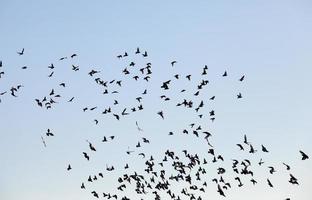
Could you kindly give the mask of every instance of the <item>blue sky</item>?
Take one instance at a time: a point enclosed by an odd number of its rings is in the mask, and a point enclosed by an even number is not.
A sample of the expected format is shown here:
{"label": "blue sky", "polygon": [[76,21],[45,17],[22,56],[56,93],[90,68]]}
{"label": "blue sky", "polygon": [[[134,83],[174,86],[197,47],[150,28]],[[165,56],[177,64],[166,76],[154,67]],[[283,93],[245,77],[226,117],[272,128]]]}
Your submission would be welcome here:
{"label": "blue sky", "polygon": [[[168,131],[179,130],[191,121],[200,122],[191,115],[159,100],[161,82],[172,78],[175,73],[185,74],[199,74],[204,64],[208,66],[210,85],[200,98],[207,99],[213,95],[217,97],[215,102],[207,107],[207,113],[212,107],[217,112],[217,119],[213,124],[207,120],[203,126],[212,131],[214,146],[228,158],[250,156],[239,153],[235,144],[241,142],[244,134],[257,146],[264,144],[270,149],[270,155],[263,155],[267,162],[277,167],[278,173],[271,178],[277,186],[271,191],[265,183],[268,172],[262,169],[256,169],[260,182],[257,187],[246,186],[242,189],[230,190],[228,199],[284,199],[289,196],[294,199],[309,200],[312,196],[311,161],[300,161],[299,148],[312,155],[311,136],[312,125],[310,121],[312,96],[310,88],[312,84],[311,74],[312,30],[312,6],[310,1],[200,1],[194,2],[169,1],[146,2],[140,1],[91,1],[12,1],[2,0],[0,5],[0,58],[3,62],[3,70],[6,74],[0,80],[0,92],[18,84],[24,85],[18,97],[4,96],[0,105],[0,157],[0,198],[8,200],[25,199],[93,199],[89,192],[80,191],[80,183],[90,174],[103,170],[107,164],[122,166],[126,161],[133,164],[133,170],[142,168],[139,157],[125,155],[127,148],[132,148],[142,136],[136,131],[135,120],[144,128],[144,136],[152,141],[144,150],[160,158],[167,148],[179,150],[187,148],[194,152],[205,152],[208,148],[199,141],[178,134],[172,139],[167,136]],[[149,52],[148,60],[153,63],[153,79],[148,86],[129,81],[119,98],[122,103],[132,105],[137,93],[148,87],[151,94],[145,101],[146,111],[117,123],[113,118],[99,117],[100,125],[94,126],[93,119],[99,115],[81,112],[83,107],[97,105],[102,108],[114,99],[104,97],[87,74],[90,69],[98,69],[106,79],[121,78],[120,71],[133,58],[139,64],[144,64],[146,60],[134,57],[120,61],[115,57],[125,51],[132,53],[137,47]],[[66,100],[76,95],[74,104],[60,103],[48,112],[37,107],[34,100],[47,94],[52,88],[56,88]],[[106,174],[104,182],[95,184],[89,188],[111,190],[122,171],[116,170],[112,175]],[[301,183],[298,188],[287,183],[288,176],[280,162],[288,162]],[[88,164],[83,158],[81,152],[89,150],[86,139],[93,142],[98,149]],[[57,136],[48,139],[48,148],[43,147],[40,138],[49,127]],[[114,143],[103,145],[100,141],[104,135],[117,135]],[[207,197],[221,199],[211,182]],[[54,79],[46,78],[50,71],[47,66],[52,63],[56,66]],[[190,83],[182,81],[174,85],[176,91],[184,87],[191,88]],[[159,120],[155,113],[161,109],[166,111],[166,121]],[[77,53],[77,58],[60,62],[58,58]],[[71,64],[78,64],[81,69],[77,74],[70,70]],[[61,82],[66,82],[69,87],[63,90],[56,86]],[[241,91],[244,98],[237,102],[234,96]],[[15,53],[25,47],[25,55],[19,56]],[[69,162],[73,165],[73,171],[65,171]],[[173,69],[169,64],[172,60],[179,61]],[[237,81],[244,73],[246,77],[243,83]],[[171,98],[179,98],[178,92],[172,92]],[[226,79],[221,77],[225,69],[229,75]],[[25,65],[29,66],[27,70],[20,70]],[[256,154],[255,161],[261,156]]]}

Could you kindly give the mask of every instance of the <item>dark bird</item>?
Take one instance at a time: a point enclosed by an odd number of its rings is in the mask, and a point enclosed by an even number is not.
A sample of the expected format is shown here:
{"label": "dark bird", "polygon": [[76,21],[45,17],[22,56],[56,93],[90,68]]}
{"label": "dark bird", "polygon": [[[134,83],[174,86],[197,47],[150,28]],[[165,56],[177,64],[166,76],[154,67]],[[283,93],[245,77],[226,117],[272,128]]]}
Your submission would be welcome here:
{"label": "dark bird", "polygon": [[215,96],[213,96],[208,100],[214,100],[215,98]]}
{"label": "dark bird", "polygon": [[112,115],[118,120],[120,119],[119,115],[115,114]]}
{"label": "dark bird", "polygon": [[49,69],[54,69],[55,68],[52,62],[51,65],[48,66]]}
{"label": "dark bird", "polygon": [[239,81],[243,81],[245,77],[244,74],[239,80]]}
{"label": "dark bird", "polygon": [[72,102],[73,101],[75,97],[72,97],[72,98],[68,100],[68,102]]}
{"label": "dark bird", "polygon": [[97,106],[90,108],[90,111],[92,111],[98,108],[97,107]]}
{"label": "dark bird", "polygon": [[122,115],[127,115],[130,114],[126,112],[126,108],[122,111]]}
{"label": "dark bird", "polygon": [[264,160],[263,162],[262,157],[258,163],[260,167],[262,164],[264,164]]}
{"label": "dark bird", "polygon": [[291,173],[290,175],[289,173],[290,177],[289,183],[299,185],[297,178],[295,178]]}
{"label": "dark bird", "polygon": [[63,60],[67,59],[67,57],[62,57],[58,60]]}
{"label": "dark bird", "polygon": [[218,190],[217,191],[220,195],[225,197],[225,194],[222,189],[220,185],[218,183]]}
{"label": "dark bird", "polygon": [[81,185],[81,189],[85,189],[85,186],[83,182]]}
{"label": "dark bird", "polygon": [[139,48],[137,48],[135,54],[140,54],[140,52]]}
{"label": "dark bird", "polygon": [[22,51],[16,53],[19,54],[20,56],[24,54],[24,49],[23,47]]}
{"label": "dark bird", "polygon": [[54,134],[49,130],[51,129],[47,129],[46,135],[49,136],[54,136]]}
{"label": "dark bird", "polygon": [[190,74],[185,77],[190,81],[191,79],[191,74]]}
{"label": "dark bird", "polygon": [[91,76],[93,76],[95,74],[100,73],[100,71],[97,71],[92,69],[88,74]]}
{"label": "dark bird", "polygon": [[271,170],[269,171],[271,175],[272,174],[275,172],[276,172],[274,168],[274,167],[271,166],[267,167]]}
{"label": "dark bird", "polygon": [[235,144],[241,149],[239,150],[244,150],[243,146],[240,144]]}
{"label": "dark bird", "polygon": [[227,71],[225,71],[222,76],[224,77],[227,76]]}
{"label": "dark bird", "polygon": [[27,69],[27,66],[23,66],[22,69]]}
{"label": "dark bird", "polygon": [[90,157],[89,156],[86,152],[83,152],[84,157],[89,161]]}
{"label": "dark bird", "polygon": [[73,54],[69,57],[73,58],[77,56],[78,55],[74,53],[75,54]]}
{"label": "dark bird", "polygon": [[257,184],[257,181],[254,179],[249,180],[251,181],[253,185]]}
{"label": "dark bird", "polygon": [[63,87],[65,87],[65,83],[60,83],[59,85]]}
{"label": "dark bird", "polygon": [[79,70],[79,66],[72,65],[72,70],[74,71],[78,71]]}
{"label": "dark bird", "polygon": [[55,72],[51,72],[48,76],[48,77],[52,77],[54,73]]}
{"label": "dark bird", "polygon": [[244,134],[244,143],[248,145],[249,145],[249,142],[248,142],[246,134]]}
{"label": "dark bird", "polygon": [[68,171],[72,169],[70,163],[67,168],[67,172]]}
{"label": "dark bird", "polygon": [[85,140],[89,143],[89,147],[91,149],[89,150],[96,151],[95,147],[91,144],[93,143],[91,143],[87,140]]}
{"label": "dark bird", "polygon": [[174,64],[178,63],[176,62],[178,61],[173,61],[172,60],[171,65],[174,66]]}
{"label": "dark bird", "polygon": [[269,179],[267,179],[267,182],[270,187],[274,187],[273,186]]}
{"label": "dark bird", "polygon": [[290,166],[284,163],[282,164],[286,166],[286,170],[290,170]]}
{"label": "dark bird", "polygon": [[161,116],[162,119],[164,119],[163,112],[164,111],[159,111],[157,114]]}
{"label": "dark bird", "polygon": [[99,196],[97,192],[95,191],[90,192],[92,193],[94,197],[99,198]]}
{"label": "dark bird", "polygon": [[242,94],[240,92],[237,96],[237,100],[238,99],[242,98]]}
{"label": "dark bird", "polygon": [[304,160],[309,159],[309,156],[301,150],[299,151],[302,157],[301,159]]}
{"label": "dark bird", "polygon": [[143,153],[139,153],[138,155],[143,157],[144,158],[145,158],[145,154]]}
{"label": "dark bird", "polygon": [[267,147],[265,147],[262,145],[261,144],[262,150],[262,151],[268,153],[269,151],[265,148]]}
{"label": "dark bird", "polygon": [[147,57],[148,55],[146,51],[142,54],[144,56],[142,57]]}

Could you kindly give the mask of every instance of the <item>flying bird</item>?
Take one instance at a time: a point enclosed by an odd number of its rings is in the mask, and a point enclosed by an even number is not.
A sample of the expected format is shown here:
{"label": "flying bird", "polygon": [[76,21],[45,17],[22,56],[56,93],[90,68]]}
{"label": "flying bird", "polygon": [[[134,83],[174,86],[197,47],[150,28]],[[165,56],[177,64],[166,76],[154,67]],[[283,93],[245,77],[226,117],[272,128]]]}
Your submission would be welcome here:
{"label": "flying bird", "polygon": [[20,55],[20,56],[24,54],[24,48],[19,52],[16,53]]}
{"label": "flying bird", "polygon": [[301,150],[299,151],[302,157],[301,159],[304,160],[309,159],[309,156]]}
{"label": "flying bird", "polygon": [[54,134],[49,130],[51,129],[47,129],[46,135],[49,136],[54,136]]}

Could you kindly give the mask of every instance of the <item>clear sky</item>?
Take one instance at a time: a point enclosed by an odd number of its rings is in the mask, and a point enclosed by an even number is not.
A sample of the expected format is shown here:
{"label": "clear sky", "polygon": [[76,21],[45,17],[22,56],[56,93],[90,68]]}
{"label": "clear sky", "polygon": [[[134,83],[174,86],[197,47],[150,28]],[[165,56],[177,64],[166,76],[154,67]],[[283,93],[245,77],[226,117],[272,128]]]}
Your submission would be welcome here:
{"label": "clear sky", "polygon": [[[213,133],[212,141],[215,147],[227,160],[222,166],[230,168],[232,158],[251,158],[254,162],[256,176],[259,184],[254,188],[246,178],[244,188],[236,188],[234,175],[229,174],[233,187],[227,194],[230,200],[265,199],[290,199],[310,200],[312,196],[312,160],[300,161],[299,149],[312,156],[311,116],[312,110],[311,78],[312,68],[312,2],[307,0],[291,1],[286,0],[264,1],[157,1],[151,2],[134,0],[130,1],[59,1],[28,1],[0,0],[0,56],[5,74],[0,80],[0,92],[6,91],[19,84],[23,85],[15,98],[7,94],[0,97],[0,200],[56,200],[78,200],[93,199],[89,191],[96,190],[104,192],[115,191],[117,177],[125,172],[122,168],[127,161],[133,171],[143,172],[144,160],[136,154],[143,152],[161,159],[165,150],[169,148],[180,154],[184,148],[207,157],[208,146],[194,137],[178,134],[190,123],[200,124]],[[212,123],[209,119],[201,120],[193,113],[175,108],[176,101],[182,97],[178,91],[183,88],[193,89],[201,79],[199,75],[204,65],[208,66],[209,86],[201,94],[200,98],[206,101],[205,116],[213,108],[216,113],[216,120]],[[98,114],[117,97],[121,105],[129,107],[136,104],[135,97],[147,87],[150,94],[144,100],[145,110],[118,121],[111,117]],[[121,72],[133,59],[139,66],[151,61],[153,68],[153,77],[150,83],[129,81]],[[123,80],[122,92],[116,97],[103,95],[101,90],[87,74],[92,68],[101,71],[100,77],[107,80]],[[173,90],[165,94],[176,100],[165,103],[158,97],[164,93],[160,88],[161,82],[173,78],[175,73],[194,76],[192,83],[185,80],[172,83]],[[268,155],[258,153],[253,156],[240,152],[235,144],[242,142],[244,133],[257,149],[263,144],[271,151]],[[62,96],[57,104],[49,111],[39,108],[33,99],[47,96],[52,88]],[[292,166],[291,173],[298,178],[300,186],[293,186],[288,183],[289,176],[281,162],[287,163]],[[204,199],[223,199],[217,193],[214,183],[210,182]],[[106,173],[104,179],[93,184],[86,183],[87,176],[100,172]],[[151,143],[138,150],[134,147],[142,136],[150,139]],[[46,138],[47,148],[43,147],[40,136],[44,136],[49,127],[56,136]],[[149,55],[146,59],[134,55],[136,47],[147,51]],[[104,145],[101,141],[104,135],[115,135],[117,139]],[[97,149],[96,153],[89,152],[87,140],[91,141]],[[132,55],[119,61],[116,56],[126,51]],[[83,113],[81,108],[99,106],[96,111]],[[269,175],[267,168],[270,164],[277,168],[276,174]],[[55,66],[53,78],[47,78],[51,71],[47,68],[52,62]],[[87,162],[82,155],[83,150],[90,153],[91,161]],[[156,113],[163,109],[167,120],[161,120]],[[74,53],[79,56],[59,62],[60,57],[69,56]],[[265,161],[265,167],[259,168],[256,163],[262,157]],[[106,172],[106,165],[114,165],[116,170],[110,173]],[[275,186],[272,190],[266,183],[266,178],[270,178]],[[143,134],[136,131],[135,120],[144,130]],[[77,73],[71,70],[71,64],[79,65],[80,69]],[[208,181],[216,176],[212,169],[207,176]],[[86,192],[80,189],[81,182],[85,182],[87,186]],[[137,151],[130,156],[125,153],[129,148]],[[217,99],[212,103],[207,100],[214,94]],[[22,57],[17,54],[23,47],[26,51]],[[235,99],[238,92],[242,93],[243,99]],[[237,80],[244,74],[246,78],[242,83]],[[61,82],[66,82],[66,88],[58,87]],[[74,103],[65,102],[75,95]],[[174,60],[178,62],[173,68],[169,63]],[[168,136],[168,131],[175,131],[175,136]],[[229,77],[221,77],[226,69]],[[69,162],[73,169],[66,171]],[[93,122],[96,117],[99,121],[98,126]],[[139,198],[129,191],[129,196]],[[20,69],[26,65],[27,70]]]}

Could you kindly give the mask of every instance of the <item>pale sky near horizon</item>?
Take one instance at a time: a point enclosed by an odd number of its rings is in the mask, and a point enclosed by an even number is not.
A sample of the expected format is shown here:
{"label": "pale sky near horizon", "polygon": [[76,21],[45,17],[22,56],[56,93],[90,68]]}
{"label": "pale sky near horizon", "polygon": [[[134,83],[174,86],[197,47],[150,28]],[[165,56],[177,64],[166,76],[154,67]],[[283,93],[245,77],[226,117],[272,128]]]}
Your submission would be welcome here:
{"label": "pale sky near horizon", "polygon": [[[207,155],[208,147],[194,137],[177,133],[191,122],[202,122],[195,116],[176,108],[174,101],[165,103],[158,97],[164,93],[160,88],[162,82],[172,78],[177,72],[184,76],[192,73],[192,82],[183,81],[171,83],[176,92],[166,92],[172,99],[180,99],[179,90],[184,87],[191,89],[199,82],[202,68],[207,64],[209,84],[199,97],[206,100],[206,116],[212,108],[216,113],[216,119],[212,124],[208,118],[202,126],[213,132],[212,141],[215,147],[227,160],[223,165],[230,170],[232,158],[250,158],[254,163],[255,178],[260,183],[254,188],[248,179],[244,179],[244,188],[237,188],[233,173],[228,176],[233,186],[225,198],[218,196],[214,183],[210,182],[203,199],[257,200],[264,199],[276,200],[291,199],[310,200],[312,196],[312,165],[311,158],[302,162],[299,149],[312,156],[311,134],[312,70],[312,1],[259,1],[159,1],[149,2],[137,1],[39,1],[33,0],[27,1],[1,0],[0,5],[0,60],[4,63],[0,70],[6,72],[0,79],[0,92],[8,91],[1,99],[0,108],[0,200],[56,200],[71,200],[94,199],[89,192],[93,190],[105,192],[114,191],[118,176],[124,174],[123,166],[127,161],[131,167],[130,172],[143,170],[144,160],[139,156],[128,156],[125,152],[128,148],[132,150],[141,137],[149,138],[152,142],[141,149],[161,160],[165,149],[175,150],[181,155],[181,149],[188,148],[190,152]],[[98,112],[114,100],[104,96],[87,73],[92,69],[100,70],[101,78],[123,80],[123,93],[117,97],[121,105],[133,105],[137,94],[147,87],[150,95],[144,99],[145,110],[120,121],[90,112],[83,113],[82,108],[98,106]],[[132,60],[141,66],[148,61],[153,65],[153,78],[148,85],[127,81],[121,71]],[[48,95],[52,87],[60,93],[63,99],[49,111],[39,108],[33,99]],[[240,152],[235,144],[242,142],[244,133],[259,151],[253,156]],[[288,183],[289,176],[281,162],[291,164],[291,173],[298,178],[300,185],[294,186]],[[104,180],[89,184],[85,181],[89,175],[100,171],[105,172]],[[87,162],[82,155],[83,150],[89,152],[87,140],[92,141],[98,152],[90,153],[91,161]],[[43,147],[41,139],[49,127],[56,136],[46,138],[47,148]],[[9,89],[19,84],[23,85],[16,98],[10,96]],[[104,135],[116,135],[114,142],[106,144],[101,142]],[[148,58],[136,57],[134,53],[137,47],[149,54]],[[53,79],[47,77],[51,71],[47,68],[52,62],[56,67]],[[116,56],[127,51],[131,56],[120,61]],[[270,150],[270,154],[261,154],[260,149],[262,143]],[[270,164],[277,168],[276,174],[270,175],[267,168]],[[106,165],[114,165],[116,169],[112,174],[105,171]],[[259,158],[265,159],[265,168],[256,167]],[[156,112],[163,109],[167,120],[161,120]],[[63,56],[68,56],[77,53],[77,58],[58,61]],[[265,178],[271,178],[275,188],[268,188]],[[74,73],[71,69],[71,64],[80,65],[80,71]],[[137,120],[145,133],[138,133],[135,124]],[[137,200],[139,198],[130,189],[125,193]],[[81,181],[87,184],[86,192],[80,189]],[[239,91],[244,96],[240,101],[235,98]],[[26,51],[22,57],[17,54],[23,47]],[[73,95],[75,99],[72,104],[65,102]],[[212,103],[207,99],[216,94],[216,100]],[[242,82],[237,81],[243,74],[247,78]],[[69,162],[73,168],[69,173],[66,169]],[[215,172],[207,175],[208,180],[214,178]],[[62,82],[66,82],[66,89],[57,85]],[[169,63],[174,60],[178,62],[173,68]],[[168,131],[175,131],[175,136],[168,136]],[[97,126],[93,121],[96,117],[100,121]],[[228,77],[221,77],[226,69]],[[27,70],[21,69],[26,64]],[[150,194],[146,199],[152,199]]]}

